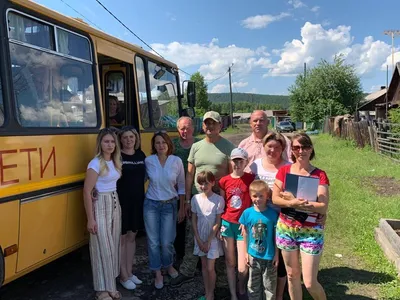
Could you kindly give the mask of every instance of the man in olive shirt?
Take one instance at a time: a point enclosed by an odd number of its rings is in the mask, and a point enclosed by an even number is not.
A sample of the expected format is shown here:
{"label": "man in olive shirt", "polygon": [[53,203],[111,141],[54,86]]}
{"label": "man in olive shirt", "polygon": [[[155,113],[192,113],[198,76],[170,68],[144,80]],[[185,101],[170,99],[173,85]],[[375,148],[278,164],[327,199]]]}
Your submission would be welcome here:
{"label": "man in olive shirt", "polygon": [[[220,178],[231,173],[231,166],[229,160],[229,156],[231,152],[235,147],[232,143],[221,136],[220,134],[222,127],[220,114],[213,111],[208,111],[203,118],[203,128],[206,138],[192,145],[188,159],[188,168],[186,176],[186,199],[185,210],[189,216],[191,207],[190,202],[193,194],[202,193],[195,179],[198,173],[204,170],[210,170],[215,176],[217,181],[214,192],[219,193],[219,187],[218,182]],[[186,247],[185,256],[179,270],[181,274],[175,279],[171,280],[171,285],[179,285],[184,282],[193,278],[198,260],[198,256],[193,256],[193,247],[194,243],[193,232],[190,233],[191,242],[189,239],[189,234],[186,240],[187,244],[191,243],[190,247]],[[219,268],[224,266],[224,261],[216,265],[217,273]],[[217,276],[217,284],[219,279],[223,280],[222,276]]]}
{"label": "man in olive shirt", "polygon": [[[174,155],[178,156],[181,159],[184,166],[185,174],[187,173],[187,162],[191,147],[194,143],[199,141],[200,139],[193,136],[194,128],[192,119],[186,116],[177,119],[177,129],[179,133],[179,137],[173,139],[174,151]],[[185,254],[191,246],[193,252],[193,245],[189,245],[193,242],[193,238],[187,235],[193,235],[190,219],[185,221],[177,224],[177,233],[174,245],[175,250],[177,258],[179,259],[183,258]],[[185,244],[185,239],[186,235],[188,240]]]}

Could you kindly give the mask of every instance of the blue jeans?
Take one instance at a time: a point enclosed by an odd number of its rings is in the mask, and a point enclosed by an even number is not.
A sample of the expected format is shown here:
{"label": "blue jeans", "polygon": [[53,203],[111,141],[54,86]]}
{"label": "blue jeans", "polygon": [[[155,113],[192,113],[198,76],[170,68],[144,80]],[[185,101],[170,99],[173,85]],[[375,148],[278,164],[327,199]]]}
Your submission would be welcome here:
{"label": "blue jeans", "polygon": [[173,244],[176,236],[177,210],[177,201],[175,200],[169,203],[164,203],[160,201],[151,200],[146,198],[144,202],[144,218],[145,228],[147,235],[149,261],[150,269],[155,271],[161,269],[162,267],[167,268],[173,264],[173,258],[175,253]]}

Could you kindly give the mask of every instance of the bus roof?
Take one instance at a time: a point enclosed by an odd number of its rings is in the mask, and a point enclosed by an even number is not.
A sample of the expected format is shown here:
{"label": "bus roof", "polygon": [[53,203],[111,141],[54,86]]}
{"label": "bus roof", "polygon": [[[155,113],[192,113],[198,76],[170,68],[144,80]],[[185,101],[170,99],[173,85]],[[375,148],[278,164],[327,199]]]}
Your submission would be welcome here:
{"label": "bus roof", "polygon": [[129,43],[110,35],[100,30],[94,28],[82,20],[78,18],[69,17],[62,14],[30,0],[9,0],[12,2],[44,15],[62,22],[74,28],[76,28],[88,33],[89,34],[103,39],[120,46],[131,50],[135,52],[161,62],[167,65],[178,69],[177,65],[171,62],[141,48],[140,46]]}

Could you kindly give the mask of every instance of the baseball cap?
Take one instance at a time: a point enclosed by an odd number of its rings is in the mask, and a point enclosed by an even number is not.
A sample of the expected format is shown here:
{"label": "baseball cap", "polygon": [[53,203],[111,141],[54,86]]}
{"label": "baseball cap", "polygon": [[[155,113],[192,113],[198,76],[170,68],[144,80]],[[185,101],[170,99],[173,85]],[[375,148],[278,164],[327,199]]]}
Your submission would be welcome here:
{"label": "baseball cap", "polygon": [[207,119],[211,119],[217,122],[221,123],[221,118],[219,113],[214,111],[209,111],[205,113],[203,117],[203,122]]}
{"label": "baseball cap", "polygon": [[233,160],[238,158],[248,160],[248,154],[246,150],[242,148],[236,148],[232,150],[230,157]]}

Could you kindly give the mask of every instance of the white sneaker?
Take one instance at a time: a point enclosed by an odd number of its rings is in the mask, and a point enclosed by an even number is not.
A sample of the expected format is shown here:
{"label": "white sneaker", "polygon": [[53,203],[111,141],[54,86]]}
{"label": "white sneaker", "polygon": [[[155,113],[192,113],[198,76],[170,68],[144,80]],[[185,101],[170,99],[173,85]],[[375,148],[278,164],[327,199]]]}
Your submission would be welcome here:
{"label": "white sneaker", "polygon": [[137,276],[133,275],[127,279],[129,279],[129,280],[136,284],[141,284],[143,283],[140,279],[139,280]]}
{"label": "white sneaker", "polygon": [[129,279],[126,281],[124,281],[120,280],[120,283],[125,289],[130,290],[134,290],[136,288],[136,284]]}

